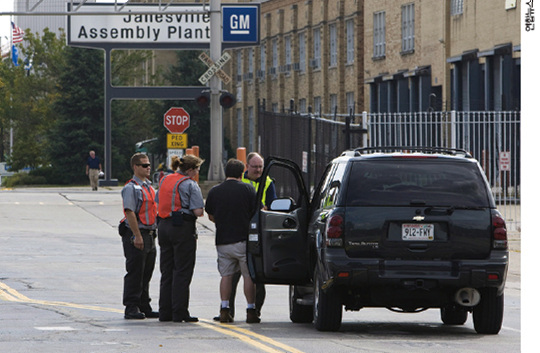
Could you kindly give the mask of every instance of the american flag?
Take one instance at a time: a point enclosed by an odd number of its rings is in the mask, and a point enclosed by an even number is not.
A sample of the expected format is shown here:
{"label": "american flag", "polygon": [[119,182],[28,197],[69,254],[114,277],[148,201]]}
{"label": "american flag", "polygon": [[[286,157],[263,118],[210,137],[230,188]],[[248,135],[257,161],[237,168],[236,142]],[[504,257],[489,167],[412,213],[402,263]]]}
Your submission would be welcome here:
{"label": "american flag", "polygon": [[11,22],[12,26],[12,43],[14,44],[19,43],[23,41],[24,33],[24,32],[21,28],[14,24],[14,22]]}

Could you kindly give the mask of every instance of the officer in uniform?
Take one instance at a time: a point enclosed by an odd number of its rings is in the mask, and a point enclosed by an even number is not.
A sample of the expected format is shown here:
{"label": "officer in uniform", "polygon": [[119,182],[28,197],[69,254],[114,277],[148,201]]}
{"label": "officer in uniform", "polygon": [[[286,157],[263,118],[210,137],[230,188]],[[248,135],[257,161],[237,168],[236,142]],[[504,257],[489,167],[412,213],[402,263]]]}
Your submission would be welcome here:
{"label": "officer in uniform", "polygon": [[141,153],[137,153],[131,157],[131,166],[134,171],[132,179],[127,182],[121,192],[125,217],[120,224],[119,229],[122,239],[127,272],[124,279],[123,303],[125,307],[125,319],[134,319],[157,318],[159,314],[151,309],[149,293],[149,285],[155,265],[156,255],[156,245],[155,247],[157,209],[154,190],[149,179],[151,169],[151,165],[147,156]]}
{"label": "officer in uniform", "polygon": [[172,157],[171,167],[175,172],[166,176],[161,179],[157,198],[159,219],[158,234],[160,249],[160,268],[161,272],[159,310],[159,321],[190,322],[197,322],[198,318],[190,315],[189,308],[190,284],[193,276],[196,257],[196,219],[203,215],[204,200],[199,186],[193,178],[198,175],[203,160],[193,155],[187,155],[181,158],[177,156]]}

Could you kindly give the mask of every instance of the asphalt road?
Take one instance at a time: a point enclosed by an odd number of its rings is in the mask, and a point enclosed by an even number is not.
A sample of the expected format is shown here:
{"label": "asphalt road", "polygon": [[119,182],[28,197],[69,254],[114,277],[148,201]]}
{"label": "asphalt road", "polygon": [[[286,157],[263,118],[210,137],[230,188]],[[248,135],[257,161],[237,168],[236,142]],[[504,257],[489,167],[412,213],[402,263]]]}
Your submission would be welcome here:
{"label": "asphalt road", "polygon": [[[284,286],[267,286],[267,299],[262,311],[262,324],[246,324],[243,308],[245,302],[242,296],[237,297],[237,321],[231,325],[212,322],[219,305],[219,275],[217,271],[213,224],[205,217],[198,221],[199,236],[196,268],[191,290],[190,312],[201,320],[196,324],[161,323],[154,319],[135,321],[123,319],[122,290],[124,263],[121,242],[115,228],[122,217],[120,188],[102,188],[96,193],[87,188],[29,188],[0,191],[0,352],[232,352],[402,352],[406,350],[417,352],[519,352],[521,342],[521,251],[519,234],[511,235],[511,263],[505,295],[505,317],[501,332],[495,336],[475,334],[471,317],[464,326],[446,326],[441,323],[438,310],[431,310],[418,314],[396,314],[383,309],[363,309],[359,312],[345,312],[340,332],[324,333],[316,331],[311,324],[292,324],[288,317],[288,288]],[[151,293],[156,310],[159,296],[159,269],[157,265],[151,285]]]}

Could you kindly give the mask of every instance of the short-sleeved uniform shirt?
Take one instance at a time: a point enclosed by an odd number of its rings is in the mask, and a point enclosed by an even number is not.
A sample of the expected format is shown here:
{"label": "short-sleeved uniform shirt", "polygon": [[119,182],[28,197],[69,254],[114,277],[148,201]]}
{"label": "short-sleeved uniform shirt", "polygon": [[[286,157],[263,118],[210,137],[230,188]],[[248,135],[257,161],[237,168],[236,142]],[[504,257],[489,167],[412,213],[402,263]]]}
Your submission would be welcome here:
{"label": "short-sleeved uniform shirt", "polygon": [[[136,180],[137,184],[130,182],[125,185],[121,192],[123,202],[123,206],[124,210],[130,210],[138,214],[143,201],[143,196],[141,187],[152,188],[152,184],[149,180],[143,181],[139,178],[134,175],[131,179]],[[148,229],[152,230],[157,228],[157,224],[151,225],[146,225],[142,224],[139,219],[138,224],[139,229]],[[126,218],[126,224],[129,228],[129,224]]]}
{"label": "short-sleeved uniform shirt", "polygon": [[[182,208],[180,212],[191,215],[194,215],[193,210],[196,209],[200,209],[204,208],[204,201],[201,190],[197,182],[192,179],[187,179],[180,183],[178,187],[178,192],[180,196]],[[156,194],[156,200],[159,204],[158,194]],[[178,173],[185,176],[187,175],[180,173]]]}
{"label": "short-sleeved uniform shirt", "polygon": [[214,187],[209,192],[206,203],[206,212],[214,217],[216,228],[216,237],[215,241],[216,245],[230,244],[248,240],[250,218],[255,210],[256,193],[254,187],[241,181],[229,179]]}

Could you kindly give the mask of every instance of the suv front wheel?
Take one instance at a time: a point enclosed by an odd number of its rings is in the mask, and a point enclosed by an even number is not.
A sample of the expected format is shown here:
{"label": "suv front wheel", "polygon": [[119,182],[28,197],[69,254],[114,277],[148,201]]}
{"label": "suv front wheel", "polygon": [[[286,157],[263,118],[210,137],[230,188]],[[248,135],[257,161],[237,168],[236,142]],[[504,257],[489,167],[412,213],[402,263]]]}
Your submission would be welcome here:
{"label": "suv front wheel", "polygon": [[340,327],[342,319],[342,309],[341,298],[335,288],[329,288],[325,290],[322,289],[322,283],[318,268],[314,275],[314,301],[313,312],[314,324],[317,330],[322,331],[337,331]]}
{"label": "suv front wheel", "polygon": [[480,303],[473,308],[473,317],[474,327],[477,333],[482,334],[496,334],[499,332],[502,325],[504,306],[504,294],[499,295],[498,297],[496,288],[486,288],[481,291],[481,296]]}

